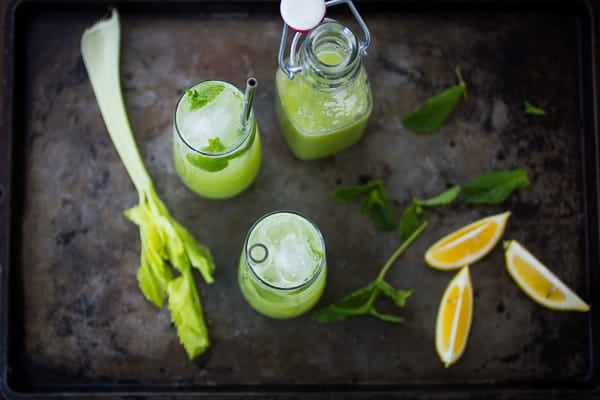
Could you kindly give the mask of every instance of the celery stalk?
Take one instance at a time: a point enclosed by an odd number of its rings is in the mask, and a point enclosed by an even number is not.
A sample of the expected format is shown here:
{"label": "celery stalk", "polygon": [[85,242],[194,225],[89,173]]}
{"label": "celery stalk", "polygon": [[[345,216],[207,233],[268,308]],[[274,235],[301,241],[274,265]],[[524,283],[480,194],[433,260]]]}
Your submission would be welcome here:
{"label": "celery stalk", "polygon": [[[197,268],[207,283],[212,283],[215,266],[209,249],[199,244],[185,228],[172,218],[164,204],[156,193],[151,179],[144,165],[136,144],[124,105],[119,75],[120,49],[120,27],[118,11],[112,9],[110,17],[95,24],[84,32],[81,42],[82,57],[105,124],[112,141],[138,193],[139,203],[125,212],[126,217],[139,226],[141,245],[140,266],[137,273],[138,284],[146,299],[159,307],[163,306],[164,299],[168,298],[169,308],[180,340],[191,360],[209,347],[210,343],[203,316],[200,299],[194,281],[191,268]],[[178,277],[174,276],[171,266],[180,273]]]}

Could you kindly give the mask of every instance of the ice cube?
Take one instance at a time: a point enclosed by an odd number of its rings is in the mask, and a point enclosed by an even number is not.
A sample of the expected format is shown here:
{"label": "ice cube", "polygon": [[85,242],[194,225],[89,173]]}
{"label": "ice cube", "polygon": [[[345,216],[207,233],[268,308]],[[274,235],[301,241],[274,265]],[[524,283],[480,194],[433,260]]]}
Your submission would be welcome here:
{"label": "ice cube", "polygon": [[318,249],[322,247],[319,238],[314,236],[314,228],[301,217],[291,213],[272,214],[260,222],[250,235],[249,243],[260,243],[268,248],[269,258],[260,266],[261,272],[256,272],[265,280],[274,285],[285,288],[297,286],[309,280],[323,255]]}
{"label": "ice cube", "polygon": [[296,286],[308,280],[315,266],[316,260],[305,239],[298,237],[294,232],[285,236],[281,241],[279,247],[275,256],[274,261],[280,273],[280,278],[290,286]]}
{"label": "ice cube", "polygon": [[263,263],[259,264],[253,264],[254,271],[262,280],[274,285],[277,285],[280,279],[278,272],[274,265],[271,263]]}
{"label": "ice cube", "polygon": [[180,131],[188,143],[197,149],[201,149],[209,145],[209,139],[219,138],[226,148],[234,146],[239,140],[241,133],[239,125],[242,103],[239,97],[233,95],[234,89],[227,86],[215,99],[198,109],[192,111],[189,106],[184,105],[178,108],[178,115],[177,117]]}
{"label": "ice cube", "polygon": [[289,224],[285,220],[278,218],[274,218],[269,220],[262,226],[261,233],[261,240],[263,237],[265,241],[275,247],[279,246],[281,240],[289,229]]}
{"label": "ice cube", "polygon": [[210,138],[214,138],[213,131],[209,128],[213,126],[210,114],[202,113],[199,112],[195,113],[192,112],[182,119],[180,128],[186,141],[193,147],[196,149],[200,149],[207,146]]}

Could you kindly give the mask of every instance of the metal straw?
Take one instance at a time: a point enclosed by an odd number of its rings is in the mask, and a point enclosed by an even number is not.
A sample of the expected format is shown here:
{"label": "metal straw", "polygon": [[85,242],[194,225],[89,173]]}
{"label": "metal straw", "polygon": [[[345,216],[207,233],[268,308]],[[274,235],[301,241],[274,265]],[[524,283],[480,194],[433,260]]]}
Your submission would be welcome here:
{"label": "metal straw", "polygon": [[244,97],[244,103],[240,123],[242,127],[246,127],[250,114],[258,82],[256,78],[250,76],[246,83],[246,87]]}
{"label": "metal straw", "polygon": [[[268,248],[263,244],[261,243],[256,243],[249,248],[248,253],[250,259],[255,263],[259,264],[263,262],[268,258],[269,254]],[[253,256],[253,251],[256,255],[256,253],[257,248],[258,249],[263,252],[259,257],[255,256]]]}

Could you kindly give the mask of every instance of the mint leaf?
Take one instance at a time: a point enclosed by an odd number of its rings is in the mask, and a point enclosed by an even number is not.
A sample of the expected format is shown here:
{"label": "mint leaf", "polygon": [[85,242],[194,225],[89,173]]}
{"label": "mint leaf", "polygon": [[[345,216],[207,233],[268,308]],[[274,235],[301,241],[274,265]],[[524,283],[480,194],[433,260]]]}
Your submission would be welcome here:
{"label": "mint leaf", "polygon": [[365,287],[355,291],[340,300],[331,306],[335,307],[337,310],[352,313],[361,313],[366,311],[375,291],[377,287],[376,283],[371,283]]}
{"label": "mint leaf", "polygon": [[391,299],[397,306],[401,307],[405,306],[406,300],[411,296],[414,291],[412,290],[398,290],[394,288],[383,279],[377,282],[378,289],[380,290],[383,295]]}
{"label": "mint leaf", "polygon": [[445,90],[439,94],[427,100],[425,104],[417,110],[404,118],[402,122],[406,128],[416,133],[432,133],[440,129],[443,124],[457,106],[461,99],[467,96],[466,85],[460,74],[460,70],[457,69],[456,72],[460,83]]}
{"label": "mint leaf", "polygon": [[413,201],[410,205],[403,213],[401,217],[399,229],[399,234],[400,238],[404,241],[420,226],[419,222],[417,206]]}
{"label": "mint leaf", "polygon": [[365,195],[365,197],[361,204],[360,209],[361,212],[370,214],[372,219],[377,227],[384,230],[393,229],[396,225],[395,219],[387,191],[380,179],[374,179],[362,185],[353,186],[337,190],[333,193],[332,198],[337,202],[342,203],[351,201]]}
{"label": "mint leaf", "polygon": [[456,198],[460,191],[460,186],[456,185],[442,193],[432,198],[424,200],[420,200],[416,199],[415,203],[422,206],[434,207],[446,205],[450,204]]}
{"label": "mint leaf", "polygon": [[391,314],[386,314],[378,312],[375,308],[371,308],[369,313],[373,316],[377,318],[386,322],[399,323],[404,321],[404,318],[402,317]]}
{"label": "mint leaf", "polygon": [[387,194],[383,188],[379,190],[370,191],[361,205],[361,212],[365,213],[369,213],[376,226],[380,229],[385,230],[393,229],[396,225],[396,223]]}
{"label": "mint leaf", "polygon": [[[228,158],[224,157],[211,157],[196,153],[187,153],[186,158],[191,164],[208,172],[217,172],[225,169],[228,165]],[[227,148],[222,143],[218,137],[209,139],[209,145],[202,148],[201,150],[207,153],[218,153],[222,152]]]}
{"label": "mint leaf", "polygon": [[535,106],[526,100],[524,102],[525,110],[526,115],[527,114],[534,115],[545,115],[546,111],[540,108]]}
{"label": "mint leaf", "polygon": [[414,199],[407,209],[403,212],[400,222],[399,235],[402,240],[406,240],[419,227],[420,223],[419,216],[427,213],[425,207],[436,207],[446,205],[454,201],[460,191],[460,186],[456,185],[438,195],[426,200]]}
{"label": "mint leaf", "polygon": [[210,138],[208,139],[209,145],[202,148],[203,151],[207,153],[220,153],[226,150],[225,146],[221,141],[219,137],[214,137],[216,138]]}
{"label": "mint leaf", "polygon": [[349,312],[342,310],[338,310],[332,306],[328,306],[328,307],[321,309],[313,314],[312,318],[316,321],[322,323],[340,322],[360,314],[356,313]]}
{"label": "mint leaf", "polygon": [[402,120],[403,125],[408,129],[416,133],[433,133],[440,129],[443,124],[458,104],[465,92],[465,87],[461,85],[456,85],[444,91],[438,95],[429,99],[421,108],[409,115]]}
{"label": "mint leaf", "polygon": [[341,321],[354,316],[368,313],[371,307],[371,305],[377,296],[377,287],[374,281],[371,284],[352,293],[335,303],[328,306],[320,310],[313,314],[313,319],[314,319],[320,322],[334,322]]}
{"label": "mint leaf", "polygon": [[463,196],[466,203],[473,204],[499,204],[506,200],[510,195],[515,190],[529,186],[530,182],[527,173],[524,169],[517,169],[513,170],[505,170],[483,174],[469,182],[463,189]]}
{"label": "mint leaf", "polygon": [[209,172],[216,172],[220,171],[224,169],[228,166],[228,159],[211,158],[197,154],[188,153],[185,158],[194,166]]}
{"label": "mint leaf", "polygon": [[363,185],[359,185],[340,189],[333,193],[332,197],[335,201],[340,203],[352,201],[368,192],[377,188],[380,183],[380,179],[373,179]]}
{"label": "mint leaf", "polygon": [[204,106],[216,98],[224,89],[224,85],[215,84],[207,87],[203,88],[201,93],[195,89],[187,89],[186,92],[187,97],[190,104],[190,110],[194,111]]}

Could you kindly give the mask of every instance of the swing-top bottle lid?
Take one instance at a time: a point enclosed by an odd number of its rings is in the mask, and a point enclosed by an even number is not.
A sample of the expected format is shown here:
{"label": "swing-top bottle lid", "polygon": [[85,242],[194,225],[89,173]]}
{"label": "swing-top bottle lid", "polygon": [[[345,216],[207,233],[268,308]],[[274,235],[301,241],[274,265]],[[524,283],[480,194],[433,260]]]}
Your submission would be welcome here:
{"label": "swing-top bottle lid", "polygon": [[280,12],[284,21],[289,27],[295,31],[304,33],[309,31],[321,23],[324,19],[326,7],[325,0],[281,0],[280,7]]}

